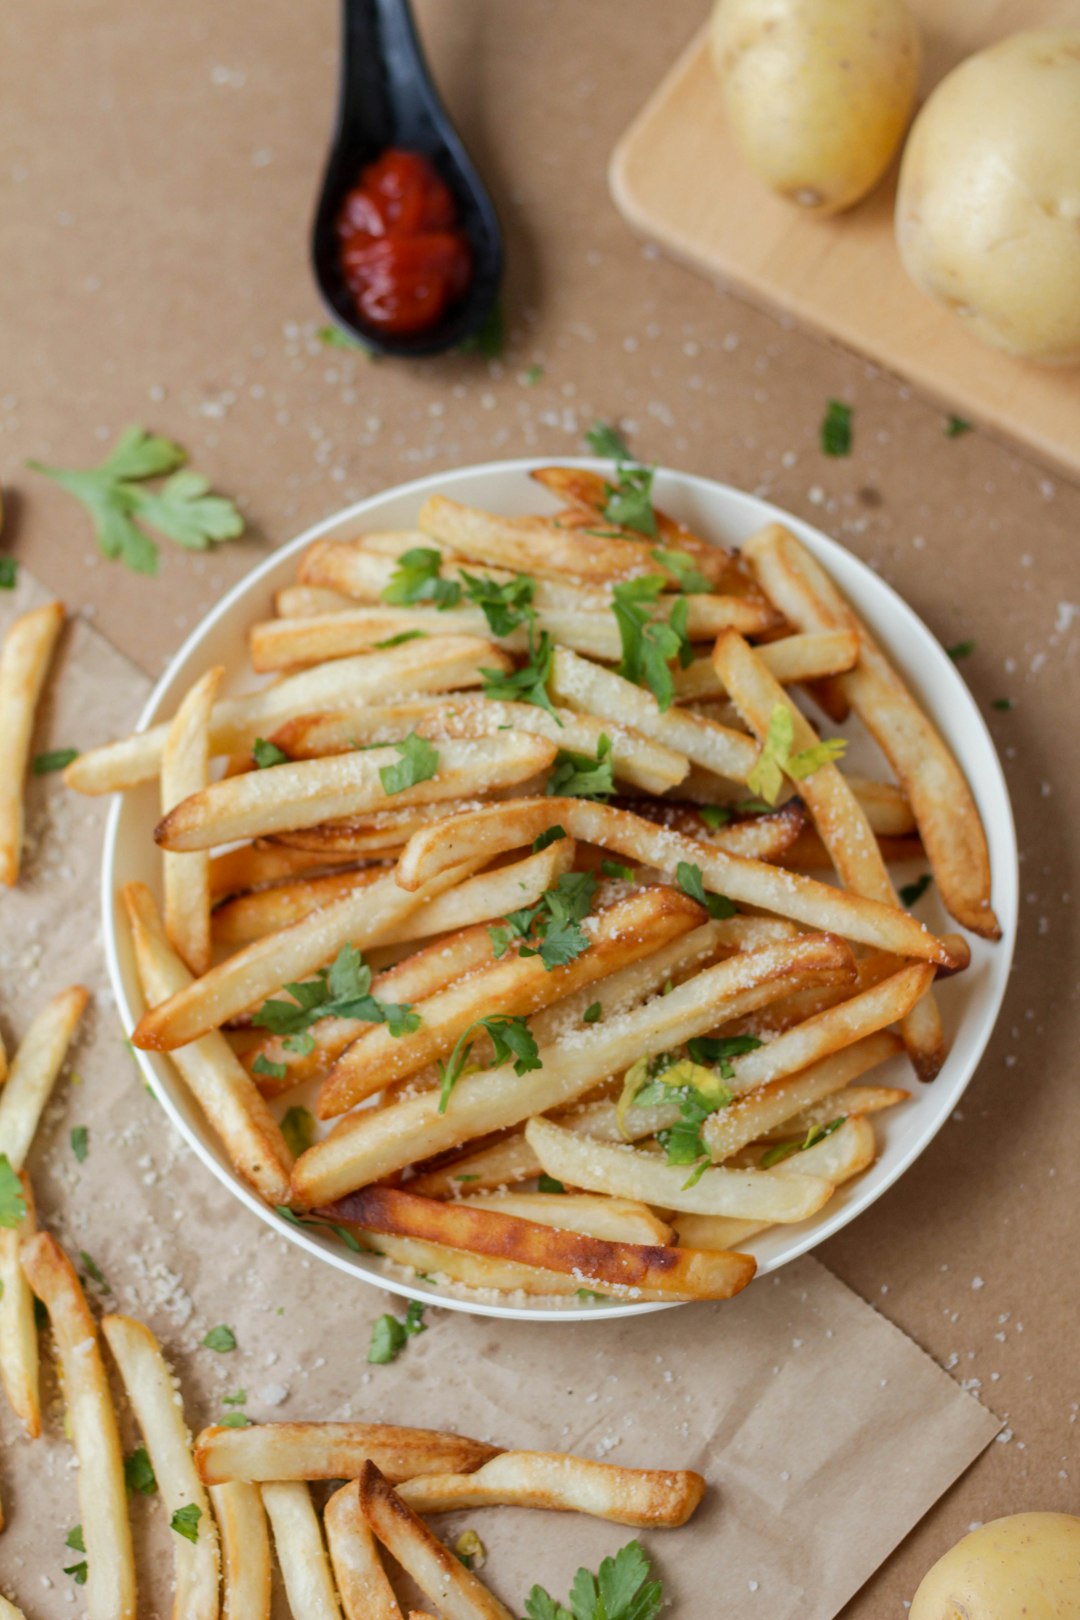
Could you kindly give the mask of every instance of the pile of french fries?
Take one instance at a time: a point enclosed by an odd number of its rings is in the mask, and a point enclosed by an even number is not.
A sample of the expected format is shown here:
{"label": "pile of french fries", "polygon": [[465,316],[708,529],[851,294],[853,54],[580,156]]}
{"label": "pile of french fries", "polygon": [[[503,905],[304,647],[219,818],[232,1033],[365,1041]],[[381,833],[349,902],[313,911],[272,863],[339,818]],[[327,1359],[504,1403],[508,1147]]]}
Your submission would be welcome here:
{"label": "pile of french fries", "polygon": [[[101,1344],[104,1338],[141,1433],[163,1510],[173,1531],[174,1615],[187,1620],[269,1620],[271,1612],[271,1534],[291,1612],[300,1620],[403,1620],[383,1559],[388,1554],[447,1620],[512,1620],[511,1613],[478,1578],[470,1563],[441,1542],[422,1517],[500,1505],[583,1513],[615,1523],[654,1530],[683,1526],[701,1502],[706,1482],[693,1471],[624,1468],[563,1453],[507,1450],[452,1433],[374,1423],[294,1422],[205,1429],[192,1444],[178,1383],[155,1337],[143,1323],[118,1313],[95,1320],[72,1264],[53,1236],[30,1228],[19,1234],[14,1265],[6,1270],[5,1285],[25,1292],[32,1328],[34,1295],[46,1308],[62,1377],[69,1436],[77,1458],[80,1560],[65,1571],[84,1586],[89,1620],[137,1620],[136,1575],[118,1419]],[[336,1481],[320,1516],[311,1486]],[[0,1596],[0,1618],[22,1620],[21,1610]]]}
{"label": "pile of french fries", "polygon": [[[654,1301],[728,1297],[747,1285],[756,1264],[739,1246],[771,1225],[809,1222],[877,1154],[873,1117],[910,1093],[874,1082],[873,1070],[905,1049],[920,1080],[932,1080],[946,1056],[933,981],[965,969],[971,953],[961,934],[936,935],[900,906],[888,864],[923,855],[946,908],[965,930],[996,939],[987,842],[970,789],[944,741],[861,622],[798,539],[771,524],[735,554],[655,511],[653,537],[611,523],[604,479],[577,469],[545,468],[532,475],[563,504],[555,516],[504,518],[435,495],[419,510],[416,530],[316,542],[249,641],[253,669],[272,679],[255,692],[219,696],[220,669],[204,673],[169,722],[82,755],[66,771],[71,787],[98,794],[160,779],[163,917],[144,886],[124,892],[147,1010],[131,1036],[141,1049],[169,1054],[239,1174],[280,1212],[414,1270],[472,1289]],[[793,699],[800,688],[834,722],[856,716],[890,762],[895,781],[856,778]],[[682,621],[680,655],[648,680],[627,661],[623,584],[641,584],[639,628]],[[748,794],[769,756],[777,782],[771,805]],[[560,956],[543,946],[570,933],[577,944]],[[567,897],[586,898],[566,929]]]}

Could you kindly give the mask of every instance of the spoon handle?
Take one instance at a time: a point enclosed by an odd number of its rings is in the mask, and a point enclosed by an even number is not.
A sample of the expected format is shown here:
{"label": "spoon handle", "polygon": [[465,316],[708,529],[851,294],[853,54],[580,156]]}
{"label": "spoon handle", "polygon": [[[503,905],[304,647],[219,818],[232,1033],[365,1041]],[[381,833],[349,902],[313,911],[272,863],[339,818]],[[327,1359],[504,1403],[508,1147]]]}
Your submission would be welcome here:
{"label": "spoon handle", "polygon": [[343,0],[339,128],[342,135],[354,136],[375,147],[399,146],[424,152],[436,136],[436,116],[439,105],[420,46],[409,0]]}

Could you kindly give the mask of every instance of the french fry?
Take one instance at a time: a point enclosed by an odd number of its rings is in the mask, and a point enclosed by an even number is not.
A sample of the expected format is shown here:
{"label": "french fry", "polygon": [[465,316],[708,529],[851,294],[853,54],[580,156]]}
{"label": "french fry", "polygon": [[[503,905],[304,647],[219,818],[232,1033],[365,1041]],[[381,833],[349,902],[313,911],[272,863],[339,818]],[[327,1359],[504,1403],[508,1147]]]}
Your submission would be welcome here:
{"label": "french fry", "polygon": [[413,1579],[422,1593],[434,1603],[445,1620],[514,1620],[510,1613],[463,1563],[433,1535],[420,1518],[402,1501],[373,1462],[366,1462],[357,1485],[361,1510],[372,1531],[399,1564]]}
{"label": "french fry", "polygon": [[427,1473],[469,1472],[497,1454],[498,1448],[448,1432],[399,1427],[387,1424],[282,1422],[258,1424],[243,1428],[209,1427],[197,1437],[194,1449],[196,1469],[205,1485],[231,1482],[308,1481],[357,1477],[367,1459],[376,1462],[387,1477],[395,1482]]}
{"label": "french fry", "polygon": [[[162,813],[166,815],[183,800],[207,787],[209,780],[209,727],[213,706],[224,671],[220,665],[208,671],[187,693],[169,729],[162,757],[161,788]],[[175,950],[195,976],[207,971],[211,962],[209,855],[202,851],[179,856],[167,852],[163,858],[164,914],[166,933]]]}
{"label": "french fry", "polygon": [[[707,1258],[694,1251],[652,1244],[642,1245],[596,1238],[461,1203],[432,1201],[395,1188],[371,1185],[324,1208],[325,1217],[349,1228],[398,1235],[572,1275],[583,1286],[612,1284],[635,1293],[639,1288],[660,1291],[674,1298],[729,1298],[746,1286],[753,1276],[754,1264],[739,1254],[714,1254]],[[799,1199],[798,1177],[771,1178],[782,1183],[761,1206],[770,1212],[804,1206],[806,1214],[819,1207],[831,1190],[831,1184],[816,1178],[806,1180],[821,1197]],[[706,1176],[737,1176],[768,1180],[771,1172],[706,1172]]]}
{"label": "french fry", "polygon": [[761,582],[788,620],[801,630],[853,628],[860,637],[860,657],[855,669],[837,678],[840,688],[881,749],[906,790],[944,905],[962,926],[993,940],[1001,935],[992,907],[989,853],[979,813],[966,779],[949,749],[870,634],[804,547],[789,533],[774,523],[748,541],[743,551]]}
{"label": "french fry", "polygon": [[842,1115],[847,1118],[880,1112],[897,1106],[909,1100],[911,1094],[902,1088],[852,1085],[848,1086],[800,1112],[784,1123],[763,1134],[761,1141],[783,1140],[803,1136],[815,1126],[827,1124]]}
{"label": "french fry", "polygon": [[217,1530],[207,1494],[195,1470],[178,1385],[153,1334],[141,1323],[123,1315],[106,1315],[100,1327],[116,1361],[147,1448],[167,1516],[192,1507],[198,1510],[192,1538],[175,1534],[172,1547],[175,1579],[174,1615],[183,1620],[218,1620],[219,1548]]}
{"label": "french fry", "polygon": [[858,800],[875,834],[879,837],[907,837],[917,834],[916,823],[908,800],[902,788],[893,783],[878,781],[853,773],[845,773],[848,785]]}
{"label": "french fry", "polygon": [[431,1514],[502,1505],[558,1511],[580,1512],[616,1523],[641,1528],[678,1528],[688,1521],[704,1496],[705,1480],[695,1472],[626,1468],[559,1453],[506,1451],[470,1475],[431,1476],[401,1484],[398,1494],[416,1513]]}
{"label": "french fry", "polygon": [[[239,839],[256,837],[385,808],[390,797],[380,773],[401,766],[402,758],[397,747],[378,747],[372,750],[284,764],[216,782],[193,794],[163,817],[154,832],[156,843],[172,852],[201,849]],[[435,774],[393,793],[393,805],[398,808],[459,797],[478,790],[487,791],[525,781],[553,764],[557,750],[550,741],[513,730],[494,740],[451,741],[440,744]]]}
{"label": "french fry", "polygon": [[238,1481],[209,1486],[209,1493],[220,1531],[223,1557],[223,1611],[225,1620],[271,1620],[272,1576],[270,1542],[266,1516],[259,1487]]}
{"label": "french fry", "polygon": [[[833,869],[833,860],[814,827],[806,827],[777,858],[778,863],[795,870],[806,872]],[[876,834],[879,851],[888,866],[926,858],[918,837],[887,837]]]}
{"label": "french fry", "polygon": [[693,806],[662,800],[632,800],[616,807],[624,807],[652,822],[686,834],[727,852],[762,861],[775,862],[788,855],[806,829],[806,814],[800,802],[793,799],[773,813],[756,815],[710,830]]}
{"label": "french fry", "polygon": [[78,1465],[77,1486],[87,1568],[86,1601],[89,1620],[136,1620],[136,1584],[121,1450],[116,1420],[95,1327],[76,1274],[66,1256],[51,1234],[40,1233],[26,1240],[21,1249],[21,1262],[30,1285],[47,1310],[63,1376],[67,1420]]}
{"label": "french fry", "polygon": [[0,1377],[11,1408],[29,1438],[38,1438],[41,1432],[38,1343],[33,1294],[19,1261],[20,1245],[35,1234],[37,1228],[32,1189],[24,1172],[20,1177],[25,1213],[17,1225],[0,1229]]}
{"label": "french fry", "polygon": [[965,966],[964,945],[954,935],[943,941],[899,909],[840,891],[798,874],[780,871],[769,865],[725,853],[700,840],[659,829],[633,814],[587,800],[553,798],[519,800],[453,816],[433,829],[414,834],[398,862],[397,879],[405,887],[425,882],[448,866],[482,852],[487,858],[530,841],[555,822],[573,837],[612,849],[674,875],[680,862],[698,865],[706,889],[893,954],[927,960],[948,967]]}
{"label": "french fry", "polygon": [[0,1153],[5,1154],[14,1170],[22,1169],[40,1118],[60,1071],[79,1022],[89,1000],[89,992],[81,986],[73,986],[58,993],[33,1020],[12,1060],[8,1077],[0,1093]]}
{"label": "french fry", "polygon": [[751,737],[677,706],[662,712],[654,696],[614,672],[599,666],[560,646],[554,652],[550,689],[554,700],[598,717],[614,714],[621,722],[683,754],[689,760],[728,780],[745,783],[756,761],[759,752]]}
{"label": "french fry", "polygon": [[[481,684],[479,665],[508,670],[511,659],[488,640],[474,637],[444,636],[317,666],[258,691],[216,701],[209,730],[212,754],[240,754],[288,720],[305,714],[352,708],[372,701],[388,701],[410,693],[447,691]],[[165,723],[80,755],[65,771],[66,785],[85,794],[97,794],[129,788],[158,775],[170,724]]]}
{"label": "french fry", "polygon": [[[0,1620],[25,1620],[24,1612],[0,1593]],[[4,1528],[1,1520],[0,1522],[0,1529]],[[412,1615],[409,1620],[413,1620]]]}
{"label": "french fry", "polygon": [[[172,1060],[225,1149],[234,1168],[272,1204],[280,1203],[287,1195],[292,1156],[278,1124],[256,1086],[220,1032],[214,1030],[172,1051]],[[152,897],[144,885],[128,884],[122,894],[132,932],[137,970],[146,1000],[151,1008],[188,989],[194,981],[166,938]]]}
{"label": "french fry", "polygon": [[[754,649],[774,678],[785,686],[814,680],[851,669],[857,660],[859,644],[857,635],[849,629],[814,633],[787,635],[778,640],[761,644]],[[696,659],[686,668],[672,672],[677,702],[725,696],[725,688],[715,671],[711,657]]]}
{"label": "french fry", "polygon": [[[403,809],[375,811],[360,818],[332,821],[305,828],[275,834],[269,842],[276,846],[310,855],[321,855],[325,861],[347,860],[354,864],[376,862],[384,864],[397,858],[407,839],[415,833],[455,812],[458,807],[474,807],[488,800],[482,795],[473,795],[468,798],[414,806]],[[510,797],[526,791],[527,783],[519,789],[510,790]]]}
{"label": "french fry", "polygon": [[401,1611],[382,1565],[376,1541],[361,1509],[358,1481],[353,1480],[344,1485],[329,1498],[324,1513],[324,1522],[332,1565],[342,1606],[347,1620],[402,1620]]}
{"label": "french fry", "polygon": [[[845,889],[888,905],[900,905],[874,834],[852,790],[835,764],[825,761],[800,782],[800,792]],[[749,645],[734,632],[724,632],[717,640],[713,654],[714,665],[743,718],[763,744],[777,709],[785,710],[791,718],[794,750],[798,753],[814,748],[820,739]],[[908,1053],[920,1078],[929,1082],[940,1071],[946,1052],[942,1025],[930,989],[904,1021],[903,1034]]]}
{"label": "french fry", "polygon": [[471,976],[435,994],[420,1005],[421,1027],[411,1035],[392,1037],[386,1026],[370,1027],[343,1053],[324,1083],[318,1099],[319,1117],[332,1118],[391,1083],[417,1073],[428,1063],[449,1052],[462,1033],[493,1008],[514,1015],[528,1015],[691,931],[705,916],[696,902],[667,886],[646,887],[597,913],[587,932],[589,947],[568,964],[548,970],[539,954],[527,957],[508,953]]}
{"label": "french fry", "polygon": [[813,936],[734,957],[694,976],[657,1001],[592,1026],[569,1033],[539,1051],[541,1069],[517,1077],[511,1064],[460,1078],[445,1112],[439,1113],[439,1098],[431,1092],[407,1098],[385,1110],[363,1110],[339,1123],[327,1138],[308,1149],[293,1167],[293,1197],[301,1207],[328,1202],[419,1160],[441,1153],[475,1137],[515,1125],[532,1115],[572,1102],[604,1077],[626,1068],[639,1057],[667,1049],[709,1029],[726,1017],[737,1017],[768,1000],[795,975],[842,974],[851,971],[850,953],[842,943],[824,936]]}
{"label": "french fry", "polygon": [[21,615],[11,622],[0,644],[0,882],[13,887],[18,880],[24,837],[23,790],[30,754],[36,710],[65,616],[62,603],[54,601]]}
{"label": "french fry", "polygon": [[820,1177],[799,1175],[786,1178],[770,1171],[707,1169],[691,1187],[686,1165],[668,1165],[662,1156],[624,1144],[604,1143],[538,1117],[527,1122],[526,1136],[547,1173],[572,1185],[615,1196],[638,1196],[650,1203],[672,1210],[790,1223],[805,1219],[819,1210],[832,1194],[832,1183]]}
{"label": "french fry", "polygon": [[306,1620],[341,1620],[341,1614],[319,1523],[307,1484],[294,1482],[265,1483],[261,1488],[263,1503],[271,1524],[278,1562],[292,1614]]}
{"label": "french fry", "polygon": [[[479,923],[414,952],[373,979],[370,993],[382,1001],[415,1003],[433,995],[460,976],[464,978],[493,960],[493,947],[488,927]],[[285,1066],[286,1074],[280,1080],[260,1074],[259,1083],[264,1095],[275,1095],[304,1080],[323,1076],[365,1026],[356,1019],[335,1018],[318,1019],[309,1032],[314,1043],[310,1052],[297,1052],[285,1044],[287,1037],[267,1035],[242,1058],[249,1074],[261,1054],[265,1065]]]}
{"label": "french fry", "polygon": [[248,946],[144,1014],[132,1037],[134,1045],[152,1050],[170,1050],[188,1044],[266,998],[286,982],[296,982],[333,959],[346,943],[362,948],[385,939],[392,927],[424,906],[424,901],[453,886],[464,874],[456,868],[419,892],[404,893],[391,875],[330,904],[288,928]]}
{"label": "french fry", "polygon": [[[493,1210],[498,1213],[598,1238],[636,1244],[670,1244],[673,1236],[672,1228],[639,1200],[600,1197],[584,1194],[535,1192],[471,1195],[464,1200],[466,1207]],[[415,1183],[410,1181],[409,1190],[413,1190]]]}
{"label": "french fry", "polygon": [[332,589],[316,586],[296,585],[283,588],[275,593],[274,612],[280,618],[302,618],[333,612],[351,610],[355,605],[354,599],[348,595]]}
{"label": "french fry", "polygon": [[[796,1153],[777,1164],[773,1173],[815,1174],[823,1176],[838,1187],[870,1166],[876,1157],[876,1143],[871,1121],[858,1117],[849,1117],[838,1129],[811,1147]],[[742,1221],[729,1218],[685,1213],[676,1216],[680,1242],[702,1250],[728,1250],[733,1245],[741,1245],[773,1223],[763,1221]]]}
{"label": "french fry", "polygon": [[[250,944],[297,922],[336,899],[353,894],[385,876],[385,867],[373,867],[286,882],[248,894],[239,895],[216,908],[212,920],[212,936],[217,945],[233,949]],[[178,860],[190,859],[187,855],[174,857]]]}
{"label": "french fry", "polygon": [[544,737],[563,748],[597,755],[600,737],[606,736],[611,744],[611,763],[617,778],[651,793],[662,793],[680,783],[688,769],[685,757],[622,725],[561,709],[555,715],[535,705],[464,695],[383,709],[371,708],[364,717],[345,714],[309,716],[287,723],[271,739],[293,758],[312,758],[401,734],[412,728],[425,737],[473,737],[498,735],[510,728]]}
{"label": "french fry", "polygon": [[355,860],[350,855],[339,855],[286,848],[276,843],[258,841],[232,849],[210,859],[211,899],[216,903],[230,896],[291,879],[349,869],[355,866]]}

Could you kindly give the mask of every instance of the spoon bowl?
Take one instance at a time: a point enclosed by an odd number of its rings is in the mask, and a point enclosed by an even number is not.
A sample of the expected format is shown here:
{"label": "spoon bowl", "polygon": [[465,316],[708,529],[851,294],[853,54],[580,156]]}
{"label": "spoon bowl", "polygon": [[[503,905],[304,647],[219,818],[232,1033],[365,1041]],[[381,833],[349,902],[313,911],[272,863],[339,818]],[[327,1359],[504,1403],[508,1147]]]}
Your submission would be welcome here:
{"label": "spoon bowl", "polygon": [[[334,323],[376,354],[405,358],[433,355],[457,347],[479,332],[491,314],[498,293],[503,263],[502,234],[492,201],[433,86],[419,42],[408,0],[342,0],[342,57],[337,122],[312,231],[312,264],[321,296]],[[337,221],[346,193],[356,184],[364,167],[392,146],[426,157],[456,199],[460,227],[468,238],[473,258],[472,278],[465,292],[433,327],[410,334],[389,334],[367,325],[361,319],[343,273]]]}

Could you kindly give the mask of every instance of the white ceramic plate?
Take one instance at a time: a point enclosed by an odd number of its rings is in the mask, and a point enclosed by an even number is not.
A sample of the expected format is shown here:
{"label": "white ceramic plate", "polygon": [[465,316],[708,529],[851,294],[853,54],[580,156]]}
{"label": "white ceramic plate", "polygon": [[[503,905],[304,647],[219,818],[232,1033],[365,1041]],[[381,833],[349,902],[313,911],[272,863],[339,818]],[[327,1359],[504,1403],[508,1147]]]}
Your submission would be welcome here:
{"label": "white ceramic plate", "polygon": [[[835,1195],[822,1216],[797,1227],[775,1228],[749,1244],[763,1275],[804,1253],[854,1219],[897,1179],[935,1135],[958,1102],[987,1045],[1006,987],[1016,932],[1018,871],[1015,833],[1005,781],[986,726],[962,678],[936,639],[905,603],[864,564],[813,528],[754,497],[699,477],[661,470],[655,479],[656,502],[705,536],[736,545],[770,520],[783,521],[818,556],[901,669],[952,747],[974,791],[987,832],[992,866],[994,903],[1004,936],[995,946],[973,938],[971,970],[940,986],[940,1004],[952,1050],[935,1083],[919,1086],[903,1059],[875,1074],[875,1081],[911,1087],[911,1102],[876,1119],[883,1147],[875,1166]],[[520,459],[428,477],[360,502],[284,546],[233,589],[185,642],[153,693],[139,721],[140,730],[174,713],[186,689],[209,665],[224,665],[227,691],[256,685],[246,665],[245,633],[252,623],[271,615],[273,592],[293,580],[298,555],[314,538],[354,536],[367,529],[411,528],[423,498],[434,491],[448,491],[458,500],[510,514],[541,510],[548,497],[526,475],[536,463]],[[234,1173],[167,1059],[139,1051],[137,1060],[173,1124],[228,1191],[293,1243],[347,1274],[411,1297],[487,1316],[543,1320],[615,1317],[664,1306],[618,1302],[608,1305],[480,1294],[421,1283],[370,1255],[353,1255],[334,1240],[287,1223],[265,1206]],[[142,1009],[127,932],[116,899],[121,884],[140,879],[160,894],[160,864],[151,833],[159,814],[156,782],[118,797],[108,821],[103,862],[104,933],[110,975],[125,1029],[132,1029]],[[919,906],[919,914],[932,928],[950,927],[932,889]],[[868,743],[848,756],[857,768],[875,767]],[[580,465],[607,471],[603,463],[580,461]]]}

